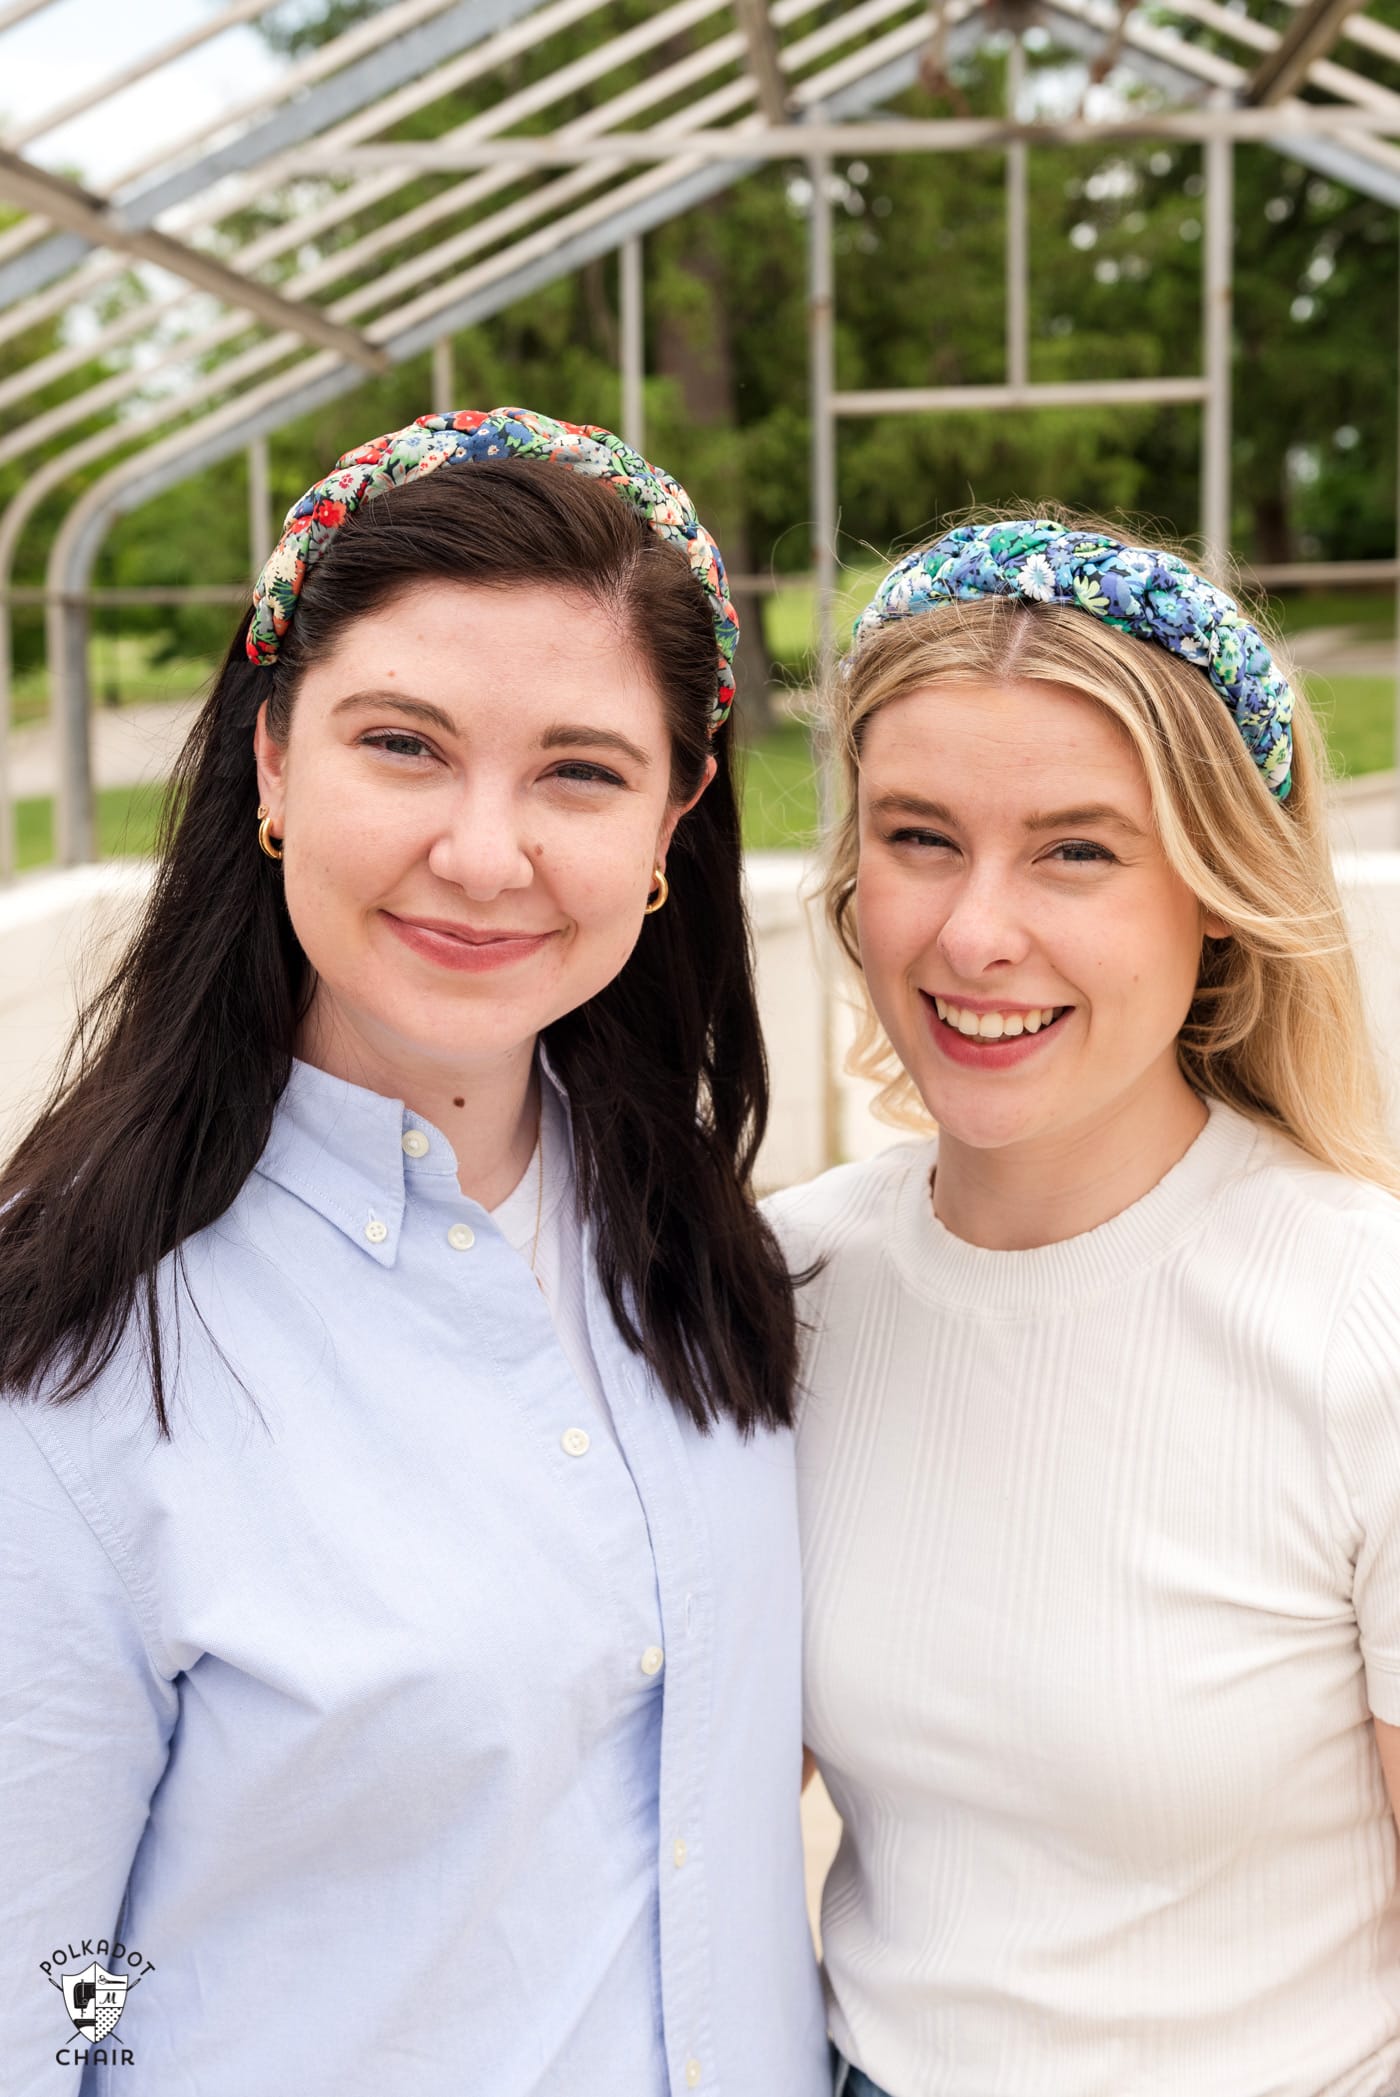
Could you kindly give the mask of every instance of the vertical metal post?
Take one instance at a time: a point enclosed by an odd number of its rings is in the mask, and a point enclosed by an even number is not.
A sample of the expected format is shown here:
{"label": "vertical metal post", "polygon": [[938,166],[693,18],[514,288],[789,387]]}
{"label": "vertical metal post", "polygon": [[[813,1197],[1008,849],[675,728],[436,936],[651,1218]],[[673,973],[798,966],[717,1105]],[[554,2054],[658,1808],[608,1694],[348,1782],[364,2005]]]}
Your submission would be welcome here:
{"label": "vertical metal post", "polygon": [[[808,279],[809,402],[811,425],[811,502],[816,624],[816,678],[819,693],[827,692],[835,667],[835,629],[837,498],[834,325],[834,282],[830,159],[818,155],[809,162],[810,181]],[[822,993],[822,1163],[828,1166],[841,1157],[841,1098],[837,1073],[838,959],[833,942],[824,927],[818,932]],[[833,814],[832,783],[825,750],[814,740],[812,752],[821,827],[826,834]]]}
{"label": "vertical metal post", "polygon": [[271,519],[270,458],[268,438],[261,436],[252,440],[247,448],[247,470],[250,574],[256,579],[275,542]]}
{"label": "vertical metal post", "polygon": [[[1392,759],[1395,781],[1395,806],[1393,816],[1393,843],[1400,848],[1400,566],[1396,578],[1396,635],[1395,688],[1393,707],[1393,742]],[[1400,563],[1400,324],[1397,328],[1397,449],[1396,472],[1396,543],[1397,563]],[[1397,287],[1400,292],[1400,253],[1397,257]],[[1400,230],[1400,214],[1397,214],[1397,230]],[[0,657],[0,668],[4,659]]]}
{"label": "vertical metal post", "polygon": [[[1029,273],[1028,204],[1028,149],[1024,142],[1010,144],[1006,150],[1006,258],[1005,307],[1007,384],[1014,386],[1026,385],[1029,375],[1028,277]],[[1013,37],[1008,55],[1006,103],[1008,117],[1014,121],[1019,117],[1025,68],[1022,37],[1018,34]]]}
{"label": "vertical metal post", "polygon": [[457,408],[454,348],[452,337],[445,335],[434,340],[432,351],[432,381],[434,412],[445,412]]}
{"label": "vertical metal post", "polygon": [[817,642],[817,677],[824,686],[834,666],[834,607],[837,571],[836,420],[831,401],[835,391],[834,302],[830,159],[820,155],[810,161],[808,336],[811,432],[811,491]]}
{"label": "vertical metal post", "polygon": [[1232,348],[1234,176],[1233,141],[1213,137],[1203,147],[1206,183],[1203,288],[1204,374],[1209,388],[1203,412],[1201,530],[1208,557],[1219,561],[1228,553],[1230,541],[1231,492]]}
{"label": "vertical metal post", "polygon": [[643,261],[641,236],[631,236],[619,248],[619,315],[621,402],[621,436],[639,453],[645,450],[645,420],[643,387],[645,364],[644,333]]}
{"label": "vertical metal post", "polygon": [[9,602],[0,602],[0,883],[8,882],[15,874],[17,859],[16,814],[12,791],[9,757],[9,748],[12,723],[12,683],[13,641]]}
{"label": "vertical metal post", "polygon": [[88,611],[86,605],[51,596],[46,605],[47,650],[50,688],[50,720],[58,760],[55,817],[56,858],[61,866],[79,865],[96,858],[90,728],[91,714],[88,650]]}

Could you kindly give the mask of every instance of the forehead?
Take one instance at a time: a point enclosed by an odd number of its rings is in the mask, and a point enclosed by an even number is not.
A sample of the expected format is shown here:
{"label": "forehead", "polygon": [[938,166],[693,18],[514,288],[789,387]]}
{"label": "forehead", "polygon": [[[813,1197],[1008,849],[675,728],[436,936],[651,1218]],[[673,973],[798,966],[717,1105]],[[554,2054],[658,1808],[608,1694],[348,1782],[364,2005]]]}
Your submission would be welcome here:
{"label": "forehead", "polygon": [[1104,707],[1070,687],[1032,679],[993,684],[951,683],[919,687],[881,707],[866,723],[862,734],[860,768],[862,793],[899,787],[948,799],[954,792],[1006,804],[1023,799],[1045,807],[1048,792],[1067,803],[1112,795],[1142,810],[1149,798],[1145,773],[1127,732]]}
{"label": "forehead", "polygon": [[457,718],[465,734],[476,724],[532,732],[543,716],[567,715],[643,737],[665,735],[664,713],[653,677],[604,607],[579,594],[536,584],[496,587],[433,581],[397,594],[389,602],[346,626],[334,647],[304,673],[300,700],[329,709],[347,692],[370,689],[428,699]]}

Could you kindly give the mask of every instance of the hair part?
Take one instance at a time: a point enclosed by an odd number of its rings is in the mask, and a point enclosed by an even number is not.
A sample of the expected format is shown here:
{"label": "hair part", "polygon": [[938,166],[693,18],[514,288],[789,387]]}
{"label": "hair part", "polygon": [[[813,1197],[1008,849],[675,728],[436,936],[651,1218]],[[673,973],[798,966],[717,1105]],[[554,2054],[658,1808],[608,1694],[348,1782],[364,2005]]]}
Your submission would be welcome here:
{"label": "hair part", "polygon": [[[993,597],[944,604],[876,629],[837,673],[828,697],[826,732],[846,793],[827,851],[823,890],[828,917],[848,959],[861,970],[853,911],[859,856],[857,801],[862,736],[873,715],[903,697],[936,686],[1037,681],[1069,688],[1106,712],[1123,730],[1144,769],[1162,852],[1203,909],[1229,925],[1228,938],[1203,940],[1196,991],[1177,1044],[1180,1067],[1190,1086],[1284,1133],[1311,1156],[1342,1173],[1400,1190],[1400,1160],[1386,1126],[1384,1096],[1364,1011],[1358,972],[1332,867],[1326,820],[1327,757],[1316,717],[1295,679],[1293,787],[1282,802],[1270,793],[1227,707],[1200,670],[1155,644],[1129,636],[1071,607]],[[849,1068],[881,1085],[875,1110],[885,1120],[927,1128],[928,1115],[866,995]]]}
{"label": "hair part", "polygon": [[307,580],[274,666],[248,662],[245,616],[176,769],[153,889],[138,931],[114,973],[81,1015],[52,1096],[0,1177],[0,1387],[66,1401],[91,1388],[113,1360],[133,1319],[141,1328],[159,1431],[168,1433],[169,1325],[161,1326],[160,1264],[230,1208],[266,1145],[315,984],[287,912],[280,877],[257,848],[253,726],[265,701],[269,732],[285,742],[304,672],[396,596],[434,581],[502,589],[539,583],[602,605],[656,683],[671,737],[673,805],[695,794],[712,755],[717,773],[670,843],[670,903],[647,922],[622,972],[598,994],[545,1029],[544,1040],[571,1100],[580,1203],[593,1227],[600,1277],[620,1330],[680,1408],[702,1428],[727,1415],[743,1429],[790,1422],[797,1356],[793,1294],[775,1238],[751,1199],[751,1174],[769,1106],[742,878],[739,814],[727,733],[710,738],[716,647],[710,609],[686,562],[607,488],[552,463],[504,460],[446,469],[377,495],[337,531]]}

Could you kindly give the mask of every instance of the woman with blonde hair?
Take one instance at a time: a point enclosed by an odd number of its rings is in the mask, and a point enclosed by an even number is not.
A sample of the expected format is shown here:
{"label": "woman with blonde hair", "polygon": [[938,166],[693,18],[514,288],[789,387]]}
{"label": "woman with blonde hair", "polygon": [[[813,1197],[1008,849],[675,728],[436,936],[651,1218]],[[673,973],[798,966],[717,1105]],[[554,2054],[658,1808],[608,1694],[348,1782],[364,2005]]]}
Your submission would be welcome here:
{"label": "woman with blonde hair", "polygon": [[1274,651],[1233,600],[1175,556],[1055,517],[959,527],[894,568],[865,614],[833,704],[848,793],[827,869],[828,912],[869,998],[860,1064],[886,1080],[886,1109],[920,1108],[939,1131],[781,1197],[774,1210],[794,1268],[823,1263],[804,1291],[808,1338],[798,1458],[806,1591],[806,1734],[845,1826],[822,1906],[829,2012],[847,2097],[1376,2097],[1400,2084],[1400,1912],[1394,1812],[1400,1769],[1400,1187],[1328,852],[1316,729]]}

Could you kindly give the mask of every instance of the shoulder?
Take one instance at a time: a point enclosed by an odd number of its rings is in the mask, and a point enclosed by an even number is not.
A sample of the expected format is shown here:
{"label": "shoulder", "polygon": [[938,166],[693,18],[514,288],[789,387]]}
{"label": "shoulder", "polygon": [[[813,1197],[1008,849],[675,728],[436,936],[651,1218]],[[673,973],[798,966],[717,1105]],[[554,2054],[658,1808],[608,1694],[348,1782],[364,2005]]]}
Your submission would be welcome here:
{"label": "shoulder", "polygon": [[794,1273],[860,1249],[882,1250],[888,1242],[890,1219],[913,1174],[926,1178],[934,1161],[936,1145],[927,1140],[896,1144],[866,1160],[834,1167],[816,1178],[767,1197],[762,1206]]}
{"label": "shoulder", "polygon": [[1245,1255],[1268,1248],[1269,1261],[1283,1272],[1324,1284],[1339,1309],[1366,1272],[1390,1273],[1400,1286],[1400,1200],[1380,1185],[1346,1175],[1317,1161],[1275,1130],[1254,1126],[1252,1141],[1220,1204],[1220,1226],[1237,1236],[1244,1227],[1252,1234],[1240,1247]]}
{"label": "shoulder", "polygon": [[1400,1200],[1384,1188],[1325,1166],[1272,1129],[1254,1126],[1253,1140],[1192,1243],[1191,1258],[1215,1301],[1254,1327],[1262,1320],[1282,1374],[1288,1369],[1315,1390],[1321,1385],[1332,1405],[1349,1390],[1356,1395],[1381,1383],[1400,1394]]}

